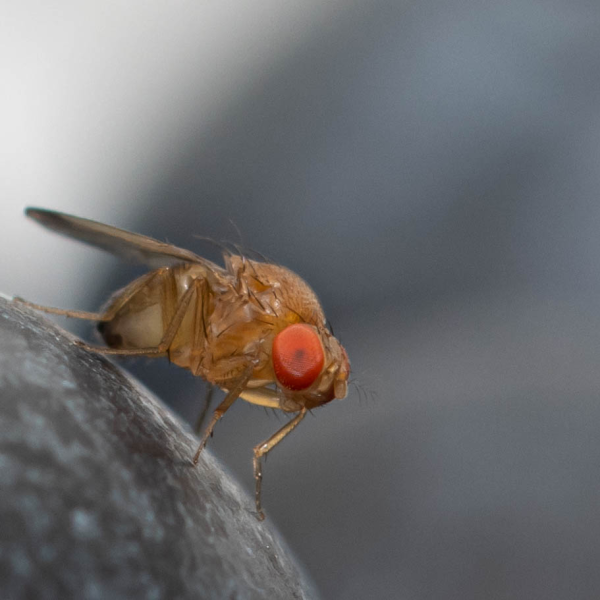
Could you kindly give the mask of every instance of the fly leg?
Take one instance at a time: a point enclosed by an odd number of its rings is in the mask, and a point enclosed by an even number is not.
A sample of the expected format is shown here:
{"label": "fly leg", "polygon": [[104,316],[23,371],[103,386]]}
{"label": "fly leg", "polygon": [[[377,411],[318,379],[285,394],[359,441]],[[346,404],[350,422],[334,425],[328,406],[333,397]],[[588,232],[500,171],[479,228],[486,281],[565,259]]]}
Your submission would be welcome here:
{"label": "fly leg", "polygon": [[214,393],[214,386],[208,382],[207,386],[204,401],[204,405],[202,410],[196,422],[194,429],[195,433],[199,434],[202,429],[203,424],[210,408],[210,407]]}
{"label": "fly leg", "polygon": [[261,462],[261,457],[265,456],[291,432],[302,421],[306,414],[307,410],[304,406],[299,413],[279,430],[269,438],[261,443],[254,447],[254,457],[253,461],[254,469],[254,474],[256,483],[255,492],[255,500],[258,520],[262,521],[265,517],[261,504],[262,467]]}
{"label": "fly leg", "polygon": [[159,345],[154,347],[128,349],[118,348],[109,348],[101,346],[94,346],[80,340],[76,340],[75,344],[89,351],[100,354],[106,354],[124,356],[159,356],[166,355],[170,346],[173,341],[190,305],[192,299],[197,293],[198,286],[200,282],[194,281],[181,298],[178,304],[175,312],[167,328]]}
{"label": "fly leg", "polygon": [[252,360],[236,384],[229,390],[224,399],[214,411],[212,418],[203,435],[197,450],[194,456],[193,461],[194,465],[197,465],[200,455],[208,440],[212,435],[215,426],[225,413],[233,404],[240,394],[244,389],[251,378],[256,363]]}
{"label": "fly leg", "polygon": [[162,275],[168,268],[162,268],[151,272],[141,277],[124,291],[106,311],[97,313],[91,312],[57,308],[40,305],[30,302],[19,297],[14,297],[13,302],[20,304],[41,312],[69,317],[79,319],[102,322],[107,322],[111,321],[122,307],[145,286],[149,284],[157,275]]}

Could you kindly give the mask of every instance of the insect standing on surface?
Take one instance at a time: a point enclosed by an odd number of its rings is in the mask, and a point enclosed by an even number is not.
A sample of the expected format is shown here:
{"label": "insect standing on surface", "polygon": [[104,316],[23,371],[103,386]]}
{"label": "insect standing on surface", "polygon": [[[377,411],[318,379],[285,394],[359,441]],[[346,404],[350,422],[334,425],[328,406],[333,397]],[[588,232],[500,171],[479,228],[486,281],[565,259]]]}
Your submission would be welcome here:
{"label": "insect standing on surface", "polygon": [[346,396],[350,365],[344,348],[327,328],[323,310],[314,292],[298,275],[279,265],[258,261],[224,251],[224,268],[185,249],[103,224],[50,210],[27,208],[26,215],[48,228],[125,258],[135,260],[154,268],[112,296],[102,312],[94,313],[45,307],[16,298],[18,302],[44,312],[95,321],[107,347],[95,346],[78,341],[78,345],[96,353],[129,356],[168,357],[170,361],[224,390],[227,395],[214,411],[193,460],[195,465],[216,424],[237,398],[262,406],[297,414],[268,439],[254,447],[255,502],[259,520],[265,519],[261,504],[261,459],[300,423],[308,410]]}

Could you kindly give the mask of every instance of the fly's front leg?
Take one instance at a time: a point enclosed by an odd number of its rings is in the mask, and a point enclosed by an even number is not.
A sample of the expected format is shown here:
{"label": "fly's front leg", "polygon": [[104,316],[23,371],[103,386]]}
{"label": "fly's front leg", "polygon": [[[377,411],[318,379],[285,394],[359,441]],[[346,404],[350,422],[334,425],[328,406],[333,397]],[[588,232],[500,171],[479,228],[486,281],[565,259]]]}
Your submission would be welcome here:
{"label": "fly's front leg", "polygon": [[199,457],[208,440],[212,435],[215,426],[225,413],[233,404],[240,394],[244,389],[251,378],[255,367],[255,360],[251,362],[235,385],[229,390],[224,399],[215,410],[211,420],[202,437],[199,445],[193,459],[194,466],[198,463]]}
{"label": "fly's front leg", "polygon": [[299,413],[272,436],[263,442],[255,446],[253,463],[254,467],[254,473],[256,485],[255,490],[255,500],[258,520],[262,521],[265,517],[261,504],[262,467],[261,462],[261,458],[266,455],[292,431],[302,421],[306,414],[307,410],[304,406]]}

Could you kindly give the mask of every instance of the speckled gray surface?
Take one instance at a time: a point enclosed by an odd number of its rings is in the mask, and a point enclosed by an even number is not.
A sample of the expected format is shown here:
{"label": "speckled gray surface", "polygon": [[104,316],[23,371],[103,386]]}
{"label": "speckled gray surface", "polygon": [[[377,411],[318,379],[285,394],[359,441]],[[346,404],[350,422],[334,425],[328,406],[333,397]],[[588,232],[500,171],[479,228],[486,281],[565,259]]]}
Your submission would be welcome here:
{"label": "speckled gray surface", "polygon": [[253,505],[207,451],[196,469],[190,461],[196,444],[171,413],[113,364],[71,344],[66,334],[42,317],[0,299],[0,595],[3,599],[40,598],[117,599],[124,598],[167,599],[208,598],[246,599],[313,598],[317,595],[267,521],[259,524],[252,512]]}

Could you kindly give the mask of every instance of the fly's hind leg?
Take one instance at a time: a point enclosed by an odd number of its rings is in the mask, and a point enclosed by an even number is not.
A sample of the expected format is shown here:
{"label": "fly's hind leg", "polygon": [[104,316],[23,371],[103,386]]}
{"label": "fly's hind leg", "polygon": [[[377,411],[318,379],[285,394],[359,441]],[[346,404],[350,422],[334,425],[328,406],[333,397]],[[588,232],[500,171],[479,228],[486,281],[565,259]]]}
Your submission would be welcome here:
{"label": "fly's hind leg", "polygon": [[124,356],[142,356],[153,357],[166,355],[173,341],[184,318],[194,296],[197,298],[198,289],[202,282],[196,279],[180,299],[175,312],[158,346],[128,349],[122,348],[109,348],[101,346],[94,346],[78,340],[74,343],[79,346],[89,351],[101,354],[106,354]]}
{"label": "fly's hind leg", "polygon": [[255,500],[258,519],[262,521],[265,517],[261,504],[262,467],[261,462],[261,458],[266,455],[290,433],[302,421],[306,414],[307,410],[304,406],[299,413],[272,436],[263,442],[254,447],[254,457],[253,461],[256,486],[255,489]]}
{"label": "fly's hind leg", "polygon": [[145,286],[149,284],[156,276],[163,273],[166,269],[162,268],[151,272],[141,277],[131,285],[103,312],[91,312],[57,308],[45,306],[33,303],[18,297],[13,297],[13,302],[20,304],[38,311],[78,319],[102,322],[107,322],[111,321],[122,307]]}

